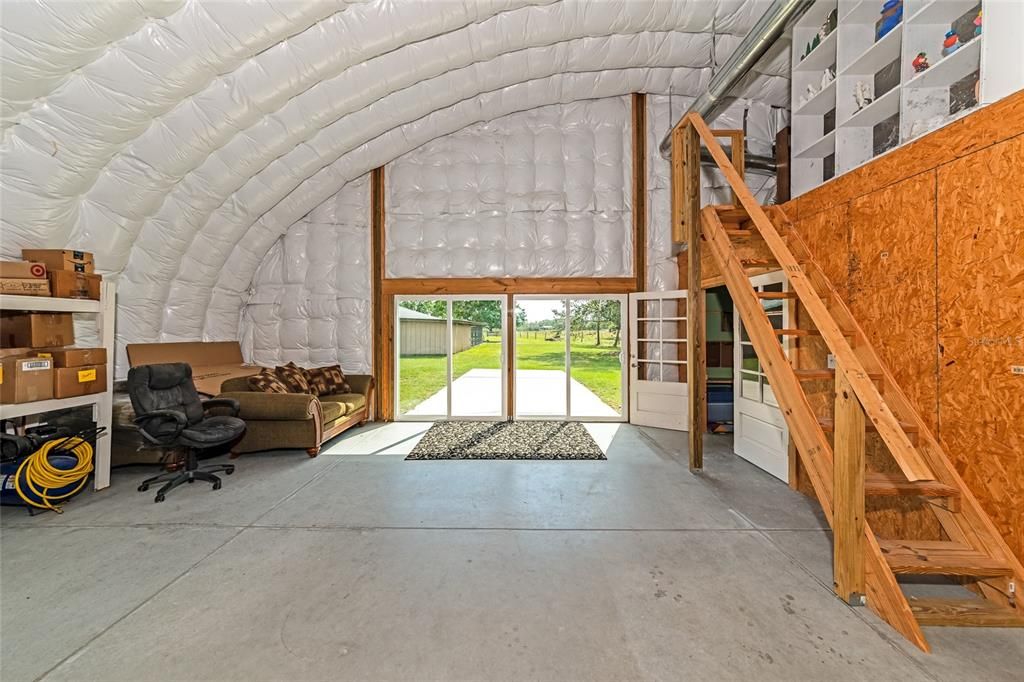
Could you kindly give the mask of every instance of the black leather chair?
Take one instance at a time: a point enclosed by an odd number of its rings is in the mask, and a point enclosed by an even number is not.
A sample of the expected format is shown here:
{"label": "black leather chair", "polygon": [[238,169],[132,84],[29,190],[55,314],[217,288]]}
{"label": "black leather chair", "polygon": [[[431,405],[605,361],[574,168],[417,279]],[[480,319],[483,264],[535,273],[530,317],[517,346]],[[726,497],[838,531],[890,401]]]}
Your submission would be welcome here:
{"label": "black leather chair", "polygon": [[[197,461],[197,451],[230,443],[243,435],[246,429],[245,422],[237,418],[239,403],[232,399],[201,400],[193,383],[191,366],[186,363],[169,363],[139,366],[130,369],[127,382],[130,399],[136,415],[135,420],[142,434],[148,441],[160,446],[182,446],[186,448],[186,464],[183,470],[166,473],[144,480],[138,490],[145,491],[153,484],[165,482],[156,494],[155,502],[162,502],[169,491],[185,482],[192,483],[196,480],[211,482],[214,490],[221,489],[221,479],[212,472],[234,473],[234,465],[224,464],[199,467]],[[210,416],[205,413],[212,408],[226,409],[232,416]]]}

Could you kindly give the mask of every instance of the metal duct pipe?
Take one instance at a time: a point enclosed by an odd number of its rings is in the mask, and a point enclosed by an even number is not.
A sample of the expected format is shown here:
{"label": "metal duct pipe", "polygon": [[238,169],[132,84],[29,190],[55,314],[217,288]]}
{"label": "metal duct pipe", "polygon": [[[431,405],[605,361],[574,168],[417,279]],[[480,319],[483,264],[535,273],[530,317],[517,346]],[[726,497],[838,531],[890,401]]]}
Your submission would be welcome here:
{"label": "metal duct pipe", "polygon": [[[745,169],[748,171],[758,171],[771,173],[775,173],[777,169],[777,164],[775,158],[767,156],[754,154],[745,154]],[[710,153],[706,148],[702,148],[700,161],[702,166],[717,167],[717,164],[712,157]],[[731,157],[731,147],[727,145],[723,145],[723,150]]]}
{"label": "metal duct pipe", "polygon": [[[710,122],[724,104],[724,99],[728,94],[751,70],[777,39],[781,36],[789,22],[802,14],[813,4],[813,0],[773,0],[771,6],[752,28],[725,64],[714,76],[706,91],[695,100],[683,115],[690,113],[697,113]],[[663,157],[668,158],[671,152],[671,130],[660,143],[659,150]]]}

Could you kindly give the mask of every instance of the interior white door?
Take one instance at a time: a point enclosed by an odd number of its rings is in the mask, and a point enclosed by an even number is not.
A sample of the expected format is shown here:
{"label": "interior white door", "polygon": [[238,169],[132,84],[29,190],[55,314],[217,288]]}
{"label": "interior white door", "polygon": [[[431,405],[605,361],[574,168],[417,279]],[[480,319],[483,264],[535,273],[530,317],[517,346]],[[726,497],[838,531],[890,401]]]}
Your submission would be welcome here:
{"label": "interior white door", "polygon": [[[788,429],[771,387],[737,312],[734,317],[734,452],[777,478],[788,482]],[[790,314],[787,299],[761,299],[762,304],[774,328],[788,328]],[[759,292],[783,292],[786,288],[783,273],[772,273],[751,278],[751,283]],[[780,341],[788,353],[788,341]]]}
{"label": "interior white door", "polygon": [[688,388],[686,381],[686,326],[687,292],[682,290],[660,292],[629,293],[630,356],[630,399],[629,406],[630,422],[634,424],[679,430],[688,430],[689,422]]}

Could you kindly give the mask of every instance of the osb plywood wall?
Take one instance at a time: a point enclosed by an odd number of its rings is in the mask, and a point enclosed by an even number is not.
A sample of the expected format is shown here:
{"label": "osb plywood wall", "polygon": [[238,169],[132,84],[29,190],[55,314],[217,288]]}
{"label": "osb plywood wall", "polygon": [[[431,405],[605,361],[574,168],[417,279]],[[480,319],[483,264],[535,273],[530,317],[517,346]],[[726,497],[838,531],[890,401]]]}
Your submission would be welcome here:
{"label": "osb plywood wall", "polygon": [[[1013,366],[1024,366],[1024,93],[1018,93],[787,203],[784,208],[910,399],[936,433],[957,468],[1018,557],[1024,558],[1024,375],[1013,375]],[[884,533],[905,537],[938,537],[938,526],[929,512],[885,503],[872,505],[871,522]],[[893,467],[881,442],[869,438],[871,467],[882,470]],[[824,350],[810,343],[799,352],[802,366],[822,366]],[[829,385],[815,401],[827,406]]]}

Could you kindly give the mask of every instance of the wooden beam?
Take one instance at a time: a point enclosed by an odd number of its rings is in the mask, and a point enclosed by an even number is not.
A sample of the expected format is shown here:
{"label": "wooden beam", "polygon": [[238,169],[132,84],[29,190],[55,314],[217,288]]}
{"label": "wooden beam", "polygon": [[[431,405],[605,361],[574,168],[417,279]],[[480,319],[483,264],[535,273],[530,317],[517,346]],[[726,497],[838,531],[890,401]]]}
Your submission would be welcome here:
{"label": "wooden beam", "polygon": [[509,294],[595,294],[599,293],[620,294],[635,291],[636,279],[632,277],[564,277],[554,278],[532,277],[511,277],[507,278],[392,278],[383,280],[383,294],[388,295]]}
{"label": "wooden beam", "polygon": [[700,194],[699,140],[693,126],[686,126],[678,133],[684,137],[683,146],[684,152],[683,177],[686,182],[683,206],[687,248],[687,375],[687,388],[690,420],[688,436],[689,464],[691,470],[696,471],[703,469],[703,434],[707,427],[706,382],[706,347],[705,292],[702,286],[701,252],[702,238],[699,207]]}
{"label": "wooden beam", "polygon": [[373,412],[373,418],[387,421],[391,419],[390,403],[387,398],[391,395],[391,379],[387,358],[392,354],[386,342],[387,307],[384,302],[383,283],[386,271],[385,254],[385,201],[386,197],[383,166],[371,171],[370,182],[370,202],[371,242],[370,246],[371,270],[371,303],[373,322],[373,338],[372,371],[377,383]]}
{"label": "wooden beam", "polygon": [[647,208],[646,162],[647,156],[646,95],[642,93],[633,93],[632,98],[632,183],[633,209],[632,218],[633,224],[632,243],[633,253],[633,274],[636,280],[635,291],[646,291],[646,242]]}
{"label": "wooden beam", "polygon": [[834,564],[834,584],[837,595],[849,604],[861,605],[866,592],[864,566],[865,499],[864,490],[865,464],[865,423],[864,412],[849,382],[845,369],[836,372],[835,391],[835,422],[833,465],[834,472],[833,481],[834,510],[833,516]]}

